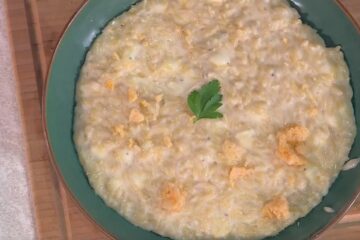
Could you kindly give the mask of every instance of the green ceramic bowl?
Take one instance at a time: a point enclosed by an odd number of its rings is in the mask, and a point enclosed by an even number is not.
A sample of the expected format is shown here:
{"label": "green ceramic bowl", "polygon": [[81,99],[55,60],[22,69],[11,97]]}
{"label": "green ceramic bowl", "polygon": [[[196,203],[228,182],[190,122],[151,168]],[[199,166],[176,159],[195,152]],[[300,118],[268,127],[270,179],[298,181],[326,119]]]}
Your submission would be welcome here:
{"label": "green ceramic bowl", "polygon": [[[125,240],[153,240],[168,239],[151,232],[146,231],[131,224],[104,203],[100,197],[96,195],[89,183],[78,158],[72,138],[75,96],[75,86],[88,49],[109,21],[128,9],[137,0],[109,0],[105,1],[89,0],[78,13],[65,32],[57,48],[49,73],[43,100],[43,118],[50,149],[55,167],[74,196],[89,216],[111,235],[118,239]],[[298,9],[304,22],[317,29],[329,47],[338,45],[342,46],[351,74],[351,82],[354,92],[353,104],[359,132],[360,124],[360,36],[358,31],[336,1],[292,0],[291,4]],[[347,210],[358,194],[360,185],[360,165],[356,169],[341,173],[321,203],[306,216],[284,230],[276,236],[267,238],[273,240],[286,240],[291,239],[302,240],[315,238],[325,229],[337,220]],[[360,141],[358,132],[349,158],[360,156]],[[336,211],[333,213],[327,213],[322,209],[326,206],[330,206]]]}

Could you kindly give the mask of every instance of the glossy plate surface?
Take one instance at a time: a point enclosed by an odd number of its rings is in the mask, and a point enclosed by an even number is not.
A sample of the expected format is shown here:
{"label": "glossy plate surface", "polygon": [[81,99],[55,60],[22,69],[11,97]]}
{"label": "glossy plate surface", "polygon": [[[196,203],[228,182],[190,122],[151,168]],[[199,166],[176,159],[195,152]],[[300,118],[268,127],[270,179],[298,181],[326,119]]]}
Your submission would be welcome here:
{"label": "glossy plate surface", "polygon": [[[92,43],[109,21],[128,9],[137,0],[108,0],[104,1],[90,0],[80,11],[65,32],[56,51],[49,73],[43,100],[43,117],[52,157],[58,172],[62,177],[69,189],[85,211],[104,229],[117,239],[126,240],[140,239],[145,240],[159,240],[168,239],[136,227],[128,222],[113,210],[105,205],[101,198],[97,196],[89,184],[78,158],[72,138],[73,132],[73,117],[76,82],[87,52]],[[344,52],[351,74],[351,82],[354,92],[353,104],[357,121],[357,136],[350,155],[351,158],[360,156],[360,140],[359,135],[360,119],[360,36],[357,29],[335,1],[294,0],[290,3],[301,12],[302,20],[317,29],[329,48],[340,44]],[[302,240],[314,238],[330,224],[334,222],[346,210],[360,190],[360,166],[347,172],[342,172],[331,188],[328,194],[318,206],[311,211],[308,215],[286,229],[276,236],[267,238],[267,240],[286,240],[291,239]],[[336,213],[326,213],[323,209],[327,205],[334,209]]]}

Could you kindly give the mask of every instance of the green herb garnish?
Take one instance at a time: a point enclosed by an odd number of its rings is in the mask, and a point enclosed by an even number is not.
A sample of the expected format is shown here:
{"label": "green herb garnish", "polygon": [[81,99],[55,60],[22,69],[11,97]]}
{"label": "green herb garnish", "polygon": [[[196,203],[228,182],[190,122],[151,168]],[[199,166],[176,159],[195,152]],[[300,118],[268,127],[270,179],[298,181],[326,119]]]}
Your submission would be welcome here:
{"label": "green herb garnish", "polygon": [[220,92],[220,82],[215,79],[204,85],[198,90],[192,91],[188,97],[187,102],[189,107],[196,117],[195,121],[202,119],[213,119],[222,118],[223,114],[217,111],[222,105],[222,95]]}

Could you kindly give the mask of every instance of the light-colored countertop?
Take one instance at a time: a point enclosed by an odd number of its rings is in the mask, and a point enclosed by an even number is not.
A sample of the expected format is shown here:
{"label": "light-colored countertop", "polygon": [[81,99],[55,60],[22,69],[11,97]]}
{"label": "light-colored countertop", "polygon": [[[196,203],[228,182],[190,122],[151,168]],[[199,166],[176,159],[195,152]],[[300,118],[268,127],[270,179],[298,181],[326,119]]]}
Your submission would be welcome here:
{"label": "light-colored countertop", "polygon": [[5,11],[4,0],[0,0],[0,187],[0,240],[31,240],[35,238],[31,205],[25,165],[26,162],[22,126],[21,128],[20,110],[18,98],[16,90],[16,84],[9,43],[6,14]]}

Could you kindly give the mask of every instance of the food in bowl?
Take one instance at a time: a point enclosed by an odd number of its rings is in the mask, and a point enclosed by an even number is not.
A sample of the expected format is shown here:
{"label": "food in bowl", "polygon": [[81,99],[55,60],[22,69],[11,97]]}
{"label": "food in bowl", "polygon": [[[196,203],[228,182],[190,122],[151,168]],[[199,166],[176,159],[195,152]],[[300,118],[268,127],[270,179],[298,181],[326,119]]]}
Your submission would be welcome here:
{"label": "food in bowl", "polygon": [[[86,57],[77,86],[74,137],[80,160],[96,193],[110,206],[135,225],[175,239],[258,239],[274,235],[306,214],[320,202],[346,161],[356,132],[351,102],[352,92],[349,82],[349,73],[340,48],[328,48],[314,30],[302,23],[297,12],[284,0],[261,0],[257,1],[237,0],[210,0],[198,1],[176,0],[147,0],[139,3],[119,17],[111,21],[94,43]],[[217,114],[215,119],[208,115],[200,119],[189,105],[189,96],[215,82],[219,82]]]}

